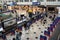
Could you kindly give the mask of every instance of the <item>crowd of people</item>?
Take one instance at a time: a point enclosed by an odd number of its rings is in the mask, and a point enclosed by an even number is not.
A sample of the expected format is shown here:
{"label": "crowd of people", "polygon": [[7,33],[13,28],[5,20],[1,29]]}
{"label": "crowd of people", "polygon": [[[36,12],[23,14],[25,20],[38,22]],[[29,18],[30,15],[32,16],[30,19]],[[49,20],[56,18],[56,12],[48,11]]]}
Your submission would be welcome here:
{"label": "crowd of people", "polygon": [[17,6],[13,7],[14,9],[15,10],[16,10],[18,16],[25,14],[23,15],[28,16],[26,15],[30,13],[31,15],[31,13],[34,14],[37,12],[44,13],[45,11],[45,9],[37,6]]}
{"label": "crowd of people", "polygon": [[[15,8],[15,10],[19,18],[21,16],[21,19],[23,16],[28,16],[28,17],[32,18],[33,15],[40,14],[40,16],[42,16],[41,21],[40,22],[44,25],[45,24],[47,23],[47,19],[46,18],[49,17],[53,21],[56,18],[56,14],[53,14],[53,15],[51,14],[50,16],[49,14],[46,12],[45,8],[41,8],[37,6],[22,6],[18,8],[18,10]],[[22,35],[22,32],[21,31],[19,32],[19,28],[17,28],[17,30],[14,31],[15,32],[16,38],[13,38],[13,40],[21,40],[21,35]],[[30,29],[30,26],[29,23],[26,22],[26,24],[23,25],[26,31],[27,30]],[[4,40],[6,39],[6,36],[2,36]],[[19,13],[20,12],[20,13]],[[25,15],[26,14],[26,15]],[[27,14],[28,14],[28,15]]]}

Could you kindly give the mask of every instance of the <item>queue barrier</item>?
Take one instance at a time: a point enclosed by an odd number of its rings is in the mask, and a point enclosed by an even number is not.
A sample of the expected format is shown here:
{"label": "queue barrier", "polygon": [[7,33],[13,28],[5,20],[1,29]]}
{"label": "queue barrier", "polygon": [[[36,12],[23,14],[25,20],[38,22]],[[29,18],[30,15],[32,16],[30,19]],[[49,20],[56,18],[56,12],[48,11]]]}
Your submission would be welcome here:
{"label": "queue barrier", "polygon": [[[46,36],[44,36],[40,35],[40,40],[48,40],[46,39],[47,38],[48,35],[49,39],[51,35],[50,36],[50,32],[53,32],[53,28],[54,29],[56,24],[59,22],[60,22],[60,17],[58,17],[52,22],[54,23],[50,24],[50,28],[49,26],[47,30],[48,31],[44,30],[44,35]],[[45,37],[46,37],[46,38],[43,38]],[[42,15],[42,17],[43,17],[43,16]]]}
{"label": "queue barrier", "polygon": [[[54,29],[56,24],[60,21],[60,17],[58,17],[52,22],[54,23],[50,24],[50,28],[49,26],[48,31],[53,32],[53,28]],[[51,36],[51,35],[50,34],[50,36]],[[49,36],[49,38],[50,38],[50,37]]]}
{"label": "queue barrier", "polygon": [[15,30],[12,29],[10,32],[12,35],[15,34]]}
{"label": "queue barrier", "polygon": [[44,35],[46,35],[46,36],[50,37],[50,31],[44,31]]}
{"label": "queue barrier", "polygon": [[53,32],[53,27],[48,27],[48,31]]}
{"label": "queue barrier", "polygon": [[55,24],[50,24],[50,28],[51,27],[55,28]]}
{"label": "queue barrier", "polygon": [[32,23],[35,23],[36,22],[36,18],[33,18],[32,21]]}
{"label": "queue barrier", "polygon": [[31,25],[32,24],[32,20],[28,21],[29,24]]}
{"label": "queue barrier", "polygon": [[58,17],[54,20],[53,24],[55,24],[56,25],[60,19],[60,17]]}
{"label": "queue barrier", "polygon": [[36,16],[38,22],[39,19],[39,16]]}

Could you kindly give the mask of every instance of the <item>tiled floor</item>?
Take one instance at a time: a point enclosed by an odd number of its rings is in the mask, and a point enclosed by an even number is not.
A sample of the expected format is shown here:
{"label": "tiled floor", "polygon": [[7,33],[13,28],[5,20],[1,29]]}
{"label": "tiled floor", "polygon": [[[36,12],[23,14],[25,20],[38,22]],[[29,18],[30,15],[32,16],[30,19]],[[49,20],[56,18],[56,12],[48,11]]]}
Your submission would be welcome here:
{"label": "tiled floor", "polygon": [[[37,21],[30,26],[30,29],[25,31],[23,27],[22,34],[21,40],[39,40],[40,36],[40,35],[44,35],[44,30],[47,30],[47,26],[48,28],[50,23],[51,25],[52,21],[48,18],[45,19],[47,19],[47,23],[43,26],[43,25],[40,21],[40,20]],[[11,39],[15,37],[16,36],[12,36],[8,35],[7,38],[7,40],[13,40]]]}

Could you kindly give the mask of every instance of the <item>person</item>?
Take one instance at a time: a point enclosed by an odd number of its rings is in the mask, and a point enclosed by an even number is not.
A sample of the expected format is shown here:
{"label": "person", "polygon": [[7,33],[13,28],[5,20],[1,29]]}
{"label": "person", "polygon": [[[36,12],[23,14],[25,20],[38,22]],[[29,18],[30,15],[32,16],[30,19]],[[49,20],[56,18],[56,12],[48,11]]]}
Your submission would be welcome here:
{"label": "person", "polygon": [[19,32],[20,37],[22,34],[22,32]]}
{"label": "person", "polygon": [[21,40],[22,32],[19,32],[19,40]]}
{"label": "person", "polygon": [[29,8],[28,13],[30,18],[32,18],[33,10]]}
{"label": "person", "polygon": [[6,35],[5,36],[4,32],[2,32],[2,38],[3,40],[7,40]]}
{"label": "person", "polygon": [[42,23],[44,19],[44,18],[42,15],[41,22]]}
{"label": "person", "polygon": [[49,18],[52,19],[52,16],[50,14]]}
{"label": "person", "polygon": [[19,40],[19,38],[20,37],[16,36],[16,40]]}
{"label": "person", "polygon": [[30,29],[30,23],[28,21],[27,25],[27,29]]}
{"label": "person", "polygon": [[10,35],[15,35],[15,30],[13,28],[11,31],[12,34]]}
{"label": "person", "polygon": [[54,13],[52,20],[53,22],[56,16]]}
{"label": "person", "polygon": [[19,32],[17,30],[15,34],[16,34],[16,40],[19,40]]}
{"label": "person", "polygon": [[56,16],[54,13],[54,20]]}
{"label": "person", "polygon": [[45,16],[48,17],[48,15],[45,11]]}
{"label": "person", "polygon": [[36,8],[35,14],[39,14],[40,13]]}
{"label": "person", "polygon": [[6,29],[4,27],[4,24],[2,16],[0,16],[1,26],[4,28],[2,29]]}
{"label": "person", "polygon": [[12,13],[15,13],[13,12],[15,11],[11,10]]}
{"label": "person", "polygon": [[12,39],[15,40],[15,38]]}
{"label": "person", "polygon": [[27,16],[21,15],[21,19],[25,19],[26,17]]}
{"label": "person", "polygon": [[24,25],[25,30],[27,30],[27,21]]}
{"label": "person", "polygon": [[43,22],[43,24],[46,24],[47,23],[46,18]]}

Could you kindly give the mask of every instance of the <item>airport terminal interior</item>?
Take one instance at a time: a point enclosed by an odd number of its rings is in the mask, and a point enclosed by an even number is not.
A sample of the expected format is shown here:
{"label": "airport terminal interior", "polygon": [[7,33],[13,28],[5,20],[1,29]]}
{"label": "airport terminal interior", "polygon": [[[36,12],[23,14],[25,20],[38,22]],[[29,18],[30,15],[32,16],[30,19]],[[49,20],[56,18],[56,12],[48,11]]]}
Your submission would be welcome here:
{"label": "airport terminal interior", "polygon": [[0,40],[60,40],[60,0],[0,0]]}

